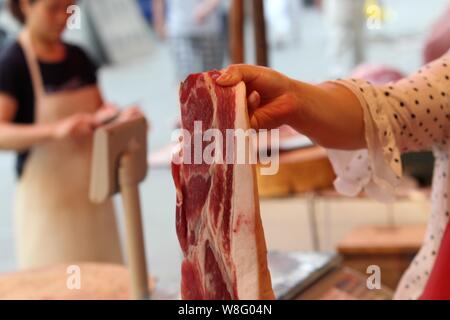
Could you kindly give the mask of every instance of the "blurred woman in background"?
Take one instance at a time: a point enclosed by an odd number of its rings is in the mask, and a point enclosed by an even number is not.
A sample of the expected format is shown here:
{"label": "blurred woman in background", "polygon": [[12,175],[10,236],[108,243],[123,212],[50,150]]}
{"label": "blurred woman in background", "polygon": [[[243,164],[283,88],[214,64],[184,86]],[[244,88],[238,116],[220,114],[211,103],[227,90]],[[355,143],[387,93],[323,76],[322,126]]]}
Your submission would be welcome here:
{"label": "blurred woman in background", "polygon": [[80,48],[64,43],[61,38],[68,18],[67,8],[76,2],[72,0],[10,0],[9,5],[15,17],[23,23],[24,27],[19,37],[0,57],[0,148],[18,152],[17,171],[19,178],[15,206],[17,257],[21,268],[38,267],[52,264],[86,261],[120,263],[122,258],[113,205],[110,201],[100,205],[93,205],[88,198],[93,128],[103,119],[116,111],[109,108],[101,108],[103,101],[96,83],[96,67]]}

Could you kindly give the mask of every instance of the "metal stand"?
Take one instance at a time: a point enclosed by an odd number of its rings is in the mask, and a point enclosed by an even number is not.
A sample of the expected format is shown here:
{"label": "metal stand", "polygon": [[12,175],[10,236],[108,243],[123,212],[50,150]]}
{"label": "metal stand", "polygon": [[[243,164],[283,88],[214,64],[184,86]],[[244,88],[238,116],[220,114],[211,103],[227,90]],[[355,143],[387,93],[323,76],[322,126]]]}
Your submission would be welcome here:
{"label": "metal stand", "polygon": [[316,204],[317,194],[314,190],[306,195],[307,207],[308,218],[310,226],[311,236],[312,247],[315,252],[319,252],[321,248],[320,247],[320,239],[318,227],[316,208]]}

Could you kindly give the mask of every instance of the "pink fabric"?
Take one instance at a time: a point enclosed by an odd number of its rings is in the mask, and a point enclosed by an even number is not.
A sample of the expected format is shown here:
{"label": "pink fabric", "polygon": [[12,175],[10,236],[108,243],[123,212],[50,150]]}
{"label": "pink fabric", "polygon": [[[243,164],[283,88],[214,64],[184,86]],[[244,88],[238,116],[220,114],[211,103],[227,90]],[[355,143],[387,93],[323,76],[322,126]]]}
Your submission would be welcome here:
{"label": "pink fabric", "polygon": [[424,62],[427,63],[436,59],[437,59],[447,52],[450,48],[450,4],[447,9],[434,25],[431,31],[426,40],[423,54]]}
{"label": "pink fabric", "polygon": [[400,80],[405,76],[399,71],[393,68],[387,66],[381,65],[375,65],[365,64],[357,67],[354,71],[352,75],[353,78],[357,78],[362,79],[369,81],[374,84],[383,84]]}

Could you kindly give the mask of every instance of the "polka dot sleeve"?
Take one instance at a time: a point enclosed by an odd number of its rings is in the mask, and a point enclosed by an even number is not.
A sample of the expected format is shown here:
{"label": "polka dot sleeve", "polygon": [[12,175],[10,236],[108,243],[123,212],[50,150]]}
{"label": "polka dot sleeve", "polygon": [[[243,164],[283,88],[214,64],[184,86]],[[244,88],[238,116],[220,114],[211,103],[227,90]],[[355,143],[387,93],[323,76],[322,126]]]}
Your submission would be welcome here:
{"label": "polka dot sleeve", "polygon": [[436,145],[447,145],[450,120],[450,106],[449,102],[450,88],[450,65],[449,56],[447,55],[427,65],[411,76],[394,83],[381,86],[376,86],[366,81],[353,79],[335,81],[351,90],[358,98],[364,111],[365,135],[368,149],[352,151],[327,150],[337,176],[335,186],[338,191],[346,195],[354,196],[363,190],[370,196],[382,201],[390,201],[394,199],[394,189],[398,184],[402,175],[402,169],[400,156],[403,152],[427,150]]}

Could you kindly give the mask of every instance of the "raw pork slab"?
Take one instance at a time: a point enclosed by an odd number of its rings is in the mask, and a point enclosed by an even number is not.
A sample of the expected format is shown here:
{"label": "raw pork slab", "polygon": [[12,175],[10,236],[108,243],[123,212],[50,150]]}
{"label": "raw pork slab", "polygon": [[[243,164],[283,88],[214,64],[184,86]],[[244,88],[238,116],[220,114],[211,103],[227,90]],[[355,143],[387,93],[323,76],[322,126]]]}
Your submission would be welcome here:
{"label": "raw pork slab", "polygon": [[[181,293],[184,300],[223,300],[238,299],[253,300],[274,298],[267,261],[267,252],[259,209],[259,202],[256,184],[255,166],[248,164],[213,163],[187,164],[183,161],[182,165],[172,164],[173,175],[177,191],[176,230],[183,253]],[[215,80],[221,73],[215,71],[191,76],[181,85],[180,94],[182,127],[194,137],[194,121],[202,121],[203,132],[210,128],[219,129],[226,138],[226,129],[249,129],[249,123],[246,101],[246,89],[243,83],[234,87],[224,88],[215,84]],[[201,143],[203,149],[212,142]],[[226,147],[224,143],[223,152],[226,158]],[[194,138],[190,143],[193,150]],[[182,156],[186,157],[186,147]]]}

